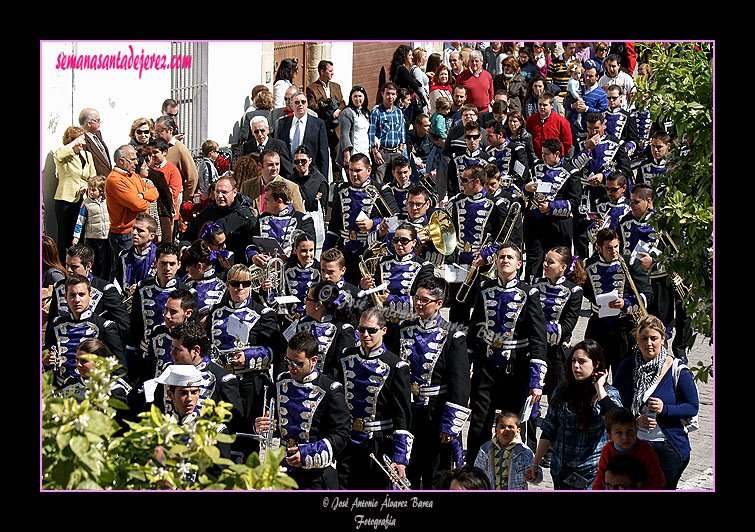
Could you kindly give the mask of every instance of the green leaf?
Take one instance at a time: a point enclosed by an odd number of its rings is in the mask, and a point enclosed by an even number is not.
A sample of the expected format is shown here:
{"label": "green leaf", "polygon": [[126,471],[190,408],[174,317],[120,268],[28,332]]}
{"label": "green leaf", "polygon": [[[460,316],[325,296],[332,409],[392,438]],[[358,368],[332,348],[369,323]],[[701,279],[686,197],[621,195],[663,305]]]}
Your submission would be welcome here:
{"label": "green leaf", "polygon": [[80,460],[88,450],[90,446],[88,439],[84,436],[78,434],[74,434],[69,443],[69,448],[73,451]]}

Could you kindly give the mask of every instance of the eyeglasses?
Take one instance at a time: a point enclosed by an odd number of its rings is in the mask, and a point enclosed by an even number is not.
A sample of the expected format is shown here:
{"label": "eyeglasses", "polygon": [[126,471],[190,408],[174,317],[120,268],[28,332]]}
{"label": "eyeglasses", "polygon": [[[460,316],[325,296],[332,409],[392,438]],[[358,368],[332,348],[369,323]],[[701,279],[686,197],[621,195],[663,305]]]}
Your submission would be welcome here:
{"label": "eyeglasses", "polygon": [[402,245],[406,245],[409,243],[413,241],[413,239],[405,237],[394,237],[392,242],[397,243]]}
{"label": "eyeglasses", "polygon": [[407,202],[407,206],[413,208],[417,208],[417,209],[422,207],[429,201],[426,201],[422,202]]}
{"label": "eyeglasses", "polygon": [[376,334],[380,329],[376,327],[372,327],[358,326],[357,331],[358,329],[358,332],[363,334],[366,332],[372,335]]}
{"label": "eyeglasses", "polygon": [[228,283],[231,287],[237,288],[242,287],[246,288],[251,286],[252,282],[251,280],[244,280],[246,281],[238,280],[229,280]]}
{"label": "eyeglasses", "polygon": [[297,159],[292,162],[296,165],[306,165],[308,162],[308,160],[306,159]]}
{"label": "eyeglasses", "polygon": [[292,101],[293,105],[305,105],[307,103],[306,100],[300,100],[296,101]]}
{"label": "eyeglasses", "polygon": [[425,297],[421,297],[413,296],[413,300],[418,303],[424,306],[425,305],[439,301],[441,300],[439,299],[432,299]]}
{"label": "eyeglasses", "polygon": [[631,205],[636,205],[640,203],[643,200],[633,199],[629,201]]}
{"label": "eyeglasses", "polygon": [[296,367],[297,368],[301,368],[304,366],[304,362],[293,360],[287,357],[283,357],[287,365]]}

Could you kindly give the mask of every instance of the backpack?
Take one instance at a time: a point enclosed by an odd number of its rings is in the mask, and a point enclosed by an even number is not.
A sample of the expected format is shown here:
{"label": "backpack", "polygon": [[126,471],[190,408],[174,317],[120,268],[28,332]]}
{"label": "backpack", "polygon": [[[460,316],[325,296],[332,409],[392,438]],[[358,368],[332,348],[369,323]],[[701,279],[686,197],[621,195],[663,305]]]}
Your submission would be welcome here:
{"label": "backpack", "polygon": [[[675,391],[682,370],[687,369],[689,372],[689,368],[680,359],[674,358],[672,368],[671,368],[674,387]],[[680,420],[686,433],[689,433],[699,429],[699,424],[698,415],[695,415],[689,418],[684,418]]]}

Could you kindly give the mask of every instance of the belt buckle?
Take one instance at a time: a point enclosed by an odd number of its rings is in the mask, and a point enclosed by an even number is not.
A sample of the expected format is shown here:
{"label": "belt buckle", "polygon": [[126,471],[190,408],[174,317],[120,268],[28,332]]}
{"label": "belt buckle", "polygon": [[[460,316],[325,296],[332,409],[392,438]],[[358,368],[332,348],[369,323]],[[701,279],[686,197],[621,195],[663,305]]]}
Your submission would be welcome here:
{"label": "belt buckle", "polygon": [[364,419],[362,418],[355,418],[353,424],[353,429],[356,431],[360,432],[364,432]]}
{"label": "belt buckle", "polygon": [[492,343],[493,346],[501,350],[503,343],[499,336],[496,335],[493,340]]}
{"label": "belt buckle", "polygon": [[411,383],[410,387],[410,391],[412,395],[418,396],[420,393],[420,387],[418,382],[416,381],[415,381]]}
{"label": "belt buckle", "polygon": [[352,240],[357,240],[357,234],[355,230],[351,230],[349,234],[349,239]]}

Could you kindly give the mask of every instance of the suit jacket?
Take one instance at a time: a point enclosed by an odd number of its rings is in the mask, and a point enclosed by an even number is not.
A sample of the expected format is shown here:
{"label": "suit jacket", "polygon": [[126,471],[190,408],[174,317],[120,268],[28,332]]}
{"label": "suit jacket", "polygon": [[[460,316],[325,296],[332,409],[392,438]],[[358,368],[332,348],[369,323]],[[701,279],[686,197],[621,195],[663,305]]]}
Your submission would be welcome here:
{"label": "suit jacket", "polygon": [[[261,212],[261,200],[260,196],[261,182],[261,176],[256,176],[244,181],[238,191],[250,199],[252,203],[252,211],[257,217]],[[290,193],[290,202],[296,211],[302,212],[306,212],[304,206],[302,196],[298,184],[281,176],[277,178],[284,181],[288,186]]]}
{"label": "suit jacket", "polygon": [[[324,86],[319,80],[309,85],[306,89],[306,93],[308,102],[308,107],[316,111],[321,119],[324,119],[324,116],[318,112],[319,102],[327,97]],[[346,106],[342,93],[340,85],[334,82],[329,81],[330,97],[338,101],[338,109],[342,111]],[[338,125],[333,134],[329,136],[329,142],[332,147],[337,144],[340,132]]]}
{"label": "suit jacket", "polygon": [[[305,131],[300,144],[306,145],[313,159],[313,163],[324,176],[329,176],[329,153],[326,126],[324,121],[316,117],[308,116]],[[290,136],[290,132],[293,122],[293,115],[280,119],[276,130],[275,137],[286,143],[290,150],[291,143]]]}
{"label": "suit jacket", "polygon": [[110,154],[100,131],[98,131],[92,135],[95,135],[100,141],[104,149],[104,152],[100,149],[94,141],[90,138],[89,134],[85,135],[86,142],[85,145],[85,150],[91,154],[97,174],[106,177],[108,176],[112,169],[112,163],[110,159]]}
{"label": "suit jacket", "polygon": [[[290,179],[293,174],[293,165],[288,144],[279,139],[269,136],[264,148],[277,152],[280,156],[281,167],[280,174],[284,177]],[[243,144],[243,154],[245,155],[259,151],[256,138],[253,137]]]}

